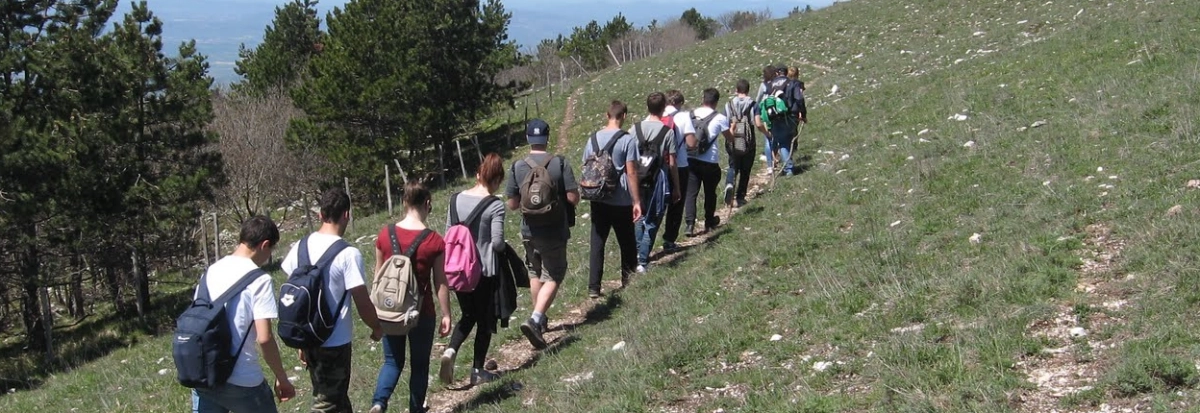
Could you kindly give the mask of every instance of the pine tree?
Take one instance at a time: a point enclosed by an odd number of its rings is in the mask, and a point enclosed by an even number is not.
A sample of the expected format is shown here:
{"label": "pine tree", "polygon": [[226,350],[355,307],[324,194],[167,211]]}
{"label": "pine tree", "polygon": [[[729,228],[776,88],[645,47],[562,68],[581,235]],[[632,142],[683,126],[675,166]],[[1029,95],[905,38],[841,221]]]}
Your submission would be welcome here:
{"label": "pine tree", "polygon": [[239,50],[239,56],[234,72],[243,77],[242,81],[234,85],[236,90],[261,95],[273,89],[286,92],[306,77],[308,63],[323,47],[321,41],[320,20],[317,16],[317,0],[294,0],[283,6],[276,6],[273,23],[266,27],[262,43],[256,47],[248,48],[243,44]]}

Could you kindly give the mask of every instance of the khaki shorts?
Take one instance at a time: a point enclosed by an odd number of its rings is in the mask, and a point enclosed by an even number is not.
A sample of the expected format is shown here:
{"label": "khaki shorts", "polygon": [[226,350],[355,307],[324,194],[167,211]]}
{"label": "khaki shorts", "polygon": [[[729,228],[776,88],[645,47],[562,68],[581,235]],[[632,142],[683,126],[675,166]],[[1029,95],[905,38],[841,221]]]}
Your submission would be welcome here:
{"label": "khaki shorts", "polygon": [[522,241],[526,252],[525,260],[531,279],[536,278],[544,282],[550,282],[563,283],[567,270],[567,240],[557,240],[533,238]]}

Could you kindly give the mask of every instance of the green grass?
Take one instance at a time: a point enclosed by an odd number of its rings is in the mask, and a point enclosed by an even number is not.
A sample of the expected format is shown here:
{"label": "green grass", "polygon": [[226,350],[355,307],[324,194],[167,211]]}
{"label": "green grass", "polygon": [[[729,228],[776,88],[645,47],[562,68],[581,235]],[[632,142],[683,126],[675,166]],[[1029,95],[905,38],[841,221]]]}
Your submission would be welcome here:
{"label": "green grass", "polygon": [[[812,169],[755,200],[722,229],[717,240],[689,250],[683,260],[655,268],[603,306],[604,320],[575,329],[568,344],[485,389],[487,400],[476,411],[880,411],[1038,411],[1023,395],[1038,393],[1024,366],[1054,358],[1043,350],[1071,345],[1071,363],[1095,370],[1091,389],[1052,401],[1068,408],[1107,404],[1159,411],[1196,409],[1200,337],[1193,326],[1200,303],[1199,191],[1185,189],[1188,179],[1200,179],[1196,119],[1200,119],[1199,10],[1186,2],[1037,2],[856,0],[608,71],[556,93],[554,102],[539,105],[552,125],[560,125],[568,91],[583,85],[569,138],[578,147],[591,129],[601,127],[608,100],[628,100],[637,114],[646,92],[677,87],[694,103],[705,86],[728,91],[739,76],[754,80],[764,63],[809,60],[830,70],[801,66],[808,83],[812,124],[805,129],[799,151],[812,157]],[[155,361],[169,353],[167,340],[141,340],[67,373],[53,375],[35,389],[0,398],[0,410],[181,411],[187,395]],[[585,300],[587,224],[574,228],[566,288],[551,316]],[[365,329],[359,327],[352,398],[365,409],[381,355],[365,343]],[[1121,251],[1104,270],[1086,273],[1080,259],[1097,248],[1088,228],[1107,227]],[[1063,343],[1033,333],[1035,326],[1065,311],[1090,332],[1088,337]],[[349,240],[372,233],[387,220],[378,215],[359,220]],[[605,274],[616,274],[615,248],[609,248]],[[1116,298],[1129,302],[1114,311],[1103,306]],[[282,406],[287,412],[308,404],[304,398]],[[520,339],[512,329],[499,335],[500,341]],[[587,372],[592,378],[572,383],[564,380]],[[946,120],[954,114],[967,114],[966,121]],[[610,350],[619,341],[628,343],[623,351]],[[826,97],[834,84],[842,93]],[[1090,293],[1080,283],[1100,286]],[[507,232],[515,240],[515,219]],[[1176,204],[1183,212],[1166,214]]]}

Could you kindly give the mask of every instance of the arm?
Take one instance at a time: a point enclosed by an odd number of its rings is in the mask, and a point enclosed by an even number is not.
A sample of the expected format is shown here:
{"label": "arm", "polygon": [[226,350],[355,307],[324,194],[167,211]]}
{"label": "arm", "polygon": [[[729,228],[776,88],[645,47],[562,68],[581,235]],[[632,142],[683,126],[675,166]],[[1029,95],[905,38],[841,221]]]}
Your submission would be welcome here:
{"label": "arm", "polygon": [[380,325],[374,305],[370,300],[368,288],[364,285],[360,285],[349,290],[357,311],[362,320],[372,331],[372,339],[377,341],[381,338],[380,331]]}
{"label": "arm", "polygon": [[506,204],[509,210],[517,210],[519,207],[519,197],[511,197],[511,196],[507,199]]}
{"label": "arm", "polygon": [[629,191],[632,198],[633,220],[636,221],[642,218],[640,191],[640,187],[637,174],[637,162],[633,161],[626,161],[626,175],[628,182]]}
{"label": "arm", "polygon": [[444,271],[444,254],[439,254],[434,260],[432,279],[434,283],[435,291],[438,301],[439,311],[441,315],[441,319],[439,333],[440,337],[444,337],[448,336],[451,330],[452,324],[450,309],[450,302],[448,284]]}
{"label": "arm", "polygon": [[566,192],[567,201],[572,205],[578,205],[580,201],[580,196],[578,190],[571,190]]}
{"label": "arm", "polygon": [[493,205],[489,206],[492,215],[492,219],[490,224],[491,230],[491,241],[493,252],[502,253],[506,250],[504,239],[504,229],[505,211],[503,206],[493,202]]}
{"label": "arm", "polygon": [[672,192],[671,203],[676,203],[682,196],[678,189],[680,185],[679,178],[676,155],[673,153],[667,154],[668,174],[672,188],[676,188]]}
{"label": "arm", "polygon": [[260,352],[275,378],[275,393],[280,401],[287,401],[295,396],[295,389],[288,378],[282,363],[280,353],[271,328],[271,319],[256,319],[253,324],[257,334],[256,341],[260,348]]}

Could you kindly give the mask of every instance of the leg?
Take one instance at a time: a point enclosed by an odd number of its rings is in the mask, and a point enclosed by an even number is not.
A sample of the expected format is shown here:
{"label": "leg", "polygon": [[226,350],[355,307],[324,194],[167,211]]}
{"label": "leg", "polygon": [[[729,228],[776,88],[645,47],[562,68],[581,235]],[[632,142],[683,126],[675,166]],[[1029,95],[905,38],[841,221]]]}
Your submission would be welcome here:
{"label": "leg", "polygon": [[648,220],[644,218],[634,224],[634,233],[636,248],[637,259],[638,265],[646,265],[648,262],[650,252],[652,248],[652,241],[645,223]]}
{"label": "leg", "polygon": [[199,390],[193,389],[191,393],[192,395],[192,413],[230,413],[229,409],[221,405],[216,398],[211,390]]}
{"label": "leg", "polygon": [[747,154],[739,157],[738,168],[738,178],[736,194],[736,200],[744,202],[747,196],[750,177],[754,162],[754,156],[751,154]]}
{"label": "leg", "polygon": [[768,138],[763,139],[764,143],[764,150],[763,155],[765,156],[768,170],[772,170],[774,167],[774,157],[772,149],[772,139],[768,137]]}
{"label": "leg", "polygon": [[786,175],[792,175],[793,164],[791,156],[790,147],[791,135],[786,133],[782,139],[777,139],[774,143],[778,148],[781,159],[783,174]]}
{"label": "leg", "polygon": [[385,412],[399,380],[405,361],[405,349],[407,336],[398,336],[384,335],[381,342],[383,353],[384,362],[380,369],[373,398],[373,405],[380,405]]}
{"label": "leg", "polygon": [[719,184],[721,171],[718,165],[714,163],[705,163],[703,168],[702,179],[705,212],[704,214],[705,230],[707,231],[714,228],[718,224],[715,216],[717,204],[717,185]]}
{"label": "leg", "polygon": [[449,345],[450,349],[458,350],[477,323],[477,319],[476,314],[477,310],[473,304],[476,300],[474,292],[461,293],[460,291],[455,293],[461,312],[461,318],[454,328]]}
{"label": "leg", "polygon": [[604,266],[604,251],[614,218],[610,205],[598,202],[590,202],[592,226],[590,243],[589,266],[589,294],[601,291],[601,283]]}
{"label": "leg", "polygon": [[313,413],[337,413],[353,411],[348,393],[351,369],[352,344],[348,344],[338,347],[323,347],[305,351],[308,355],[310,379],[313,384],[314,403],[313,408]]}
{"label": "leg", "polygon": [[277,413],[277,408],[273,392],[265,380],[255,387],[244,387],[233,385],[224,385],[215,389],[211,389],[194,391],[194,411],[205,413],[224,412],[240,413],[245,412],[252,412]]}
{"label": "leg", "polygon": [[482,369],[486,361],[492,338],[497,328],[493,307],[494,295],[499,286],[498,277],[485,277],[480,282],[470,300],[473,305],[477,327],[474,340],[472,367],[478,369]]}
{"label": "leg", "polygon": [[[689,175],[687,189],[687,193],[685,199],[685,214],[684,219],[686,224],[690,227],[694,225],[696,220],[696,204],[703,180],[703,162],[692,160],[689,166]],[[690,230],[687,235],[692,235]]]}
{"label": "leg", "polygon": [[[671,203],[668,205],[664,233],[664,247],[672,246],[677,241],[680,227],[682,221],[686,196],[681,196],[679,202]],[[690,168],[678,168],[678,178],[681,185],[677,188],[672,188],[673,192],[685,195],[689,180]]]}
{"label": "leg", "polygon": [[526,253],[525,260],[529,275],[530,281],[530,293],[532,301],[532,305],[536,307],[540,290],[542,285],[540,278],[543,270],[542,259],[533,243],[527,239],[523,239],[522,242]]}
{"label": "leg", "polygon": [[739,161],[741,157],[737,155],[730,154],[728,157],[728,169],[726,173],[726,177],[725,181],[727,185],[734,185],[735,181],[736,175],[740,169],[738,166],[740,163]]}
{"label": "leg", "polygon": [[637,249],[634,238],[634,226],[632,210],[632,206],[625,206],[621,207],[614,207],[614,218],[612,223],[612,227],[615,233],[620,252],[621,264],[622,286],[626,283],[628,276],[633,272],[637,265]]}
{"label": "leg", "polygon": [[435,317],[422,317],[412,332],[408,335],[410,372],[409,385],[409,413],[421,413],[425,412],[424,406],[429,384],[429,363],[433,344],[436,321]]}

